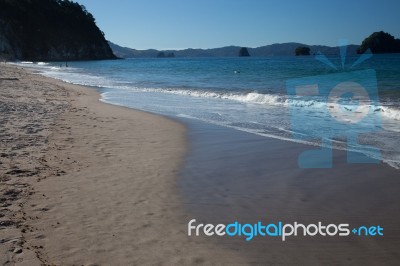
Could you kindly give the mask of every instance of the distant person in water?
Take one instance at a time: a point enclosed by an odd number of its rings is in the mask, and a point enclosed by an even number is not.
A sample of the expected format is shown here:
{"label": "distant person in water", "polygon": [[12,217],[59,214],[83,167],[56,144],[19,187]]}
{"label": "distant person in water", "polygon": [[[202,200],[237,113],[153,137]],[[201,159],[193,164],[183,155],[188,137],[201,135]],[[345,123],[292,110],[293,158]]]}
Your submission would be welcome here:
{"label": "distant person in water", "polygon": [[65,67],[68,67],[68,62],[66,62],[65,65]]}

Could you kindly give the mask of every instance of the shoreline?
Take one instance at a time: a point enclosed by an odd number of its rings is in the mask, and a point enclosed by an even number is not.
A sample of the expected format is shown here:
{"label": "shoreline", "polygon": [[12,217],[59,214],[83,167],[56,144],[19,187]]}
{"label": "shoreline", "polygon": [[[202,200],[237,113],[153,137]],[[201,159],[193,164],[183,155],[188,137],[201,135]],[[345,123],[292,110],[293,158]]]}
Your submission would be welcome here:
{"label": "shoreline", "polygon": [[[186,225],[189,218],[184,211],[182,200],[176,185],[177,179],[186,149],[185,139],[186,129],[182,124],[158,115],[100,102],[98,93],[91,89],[36,75],[13,66],[5,66],[0,74],[8,78],[16,76],[17,80],[0,81],[3,92],[7,91],[10,102],[25,99],[23,110],[36,106],[45,109],[38,113],[50,116],[48,121],[36,116],[31,122],[31,110],[20,118],[26,118],[29,130],[20,134],[34,136],[39,132],[45,132],[40,140],[32,141],[26,146],[15,148],[23,154],[14,154],[13,163],[21,167],[10,173],[11,162],[2,162],[2,171],[7,172],[9,190],[2,192],[6,202],[13,202],[2,210],[2,221],[13,221],[2,225],[1,231],[5,232],[0,251],[4,262],[24,265],[57,264],[67,265],[76,264],[184,264],[189,265],[204,264],[238,263],[240,258],[223,249],[217,249],[202,238],[187,238]],[[21,120],[15,119],[10,124],[14,133],[19,132]],[[27,162],[31,163],[34,171],[30,172],[22,167]],[[20,140],[10,137],[10,145],[19,145]],[[2,154],[10,154],[10,149],[2,146]],[[21,184],[24,179],[24,188],[15,188]],[[31,151],[36,144],[37,150]],[[20,95],[15,95],[15,91],[19,91]],[[49,104],[55,108],[49,110]],[[9,198],[15,194],[15,199]]]}
{"label": "shoreline", "polygon": [[[14,108],[17,113],[25,110],[24,116],[9,123],[22,138],[9,138],[17,147],[15,156],[11,151],[1,151],[2,172],[9,163],[8,156],[13,157],[14,167],[7,169],[10,189],[1,191],[7,211],[0,221],[12,221],[10,225],[1,224],[1,231],[5,233],[0,246],[0,254],[8,254],[4,258],[21,265],[122,264],[246,265],[263,263],[282,264],[301,262],[311,264],[329,263],[368,264],[377,263],[384,258],[388,264],[398,260],[398,231],[394,226],[400,222],[398,207],[400,181],[397,177],[398,171],[386,165],[346,165],[344,151],[334,150],[334,170],[306,170],[297,168],[297,154],[309,146],[267,138],[200,122],[177,119],[99,101],[99,92],[93,88],[75,85],[37,75],[10,65],[8,76],[0,82],[0,87],[7,92],[11,102],[13,97],[25,104],[23,108]],[[321,219],[325,222],[365,224],[381,224],[385,229],[385,239],[333,239],[309,238],[289,239],[284,244],[277,239],[256,238],[249,243],[240,238],[187,237],[187,224],[192,218],[202,222],[225,223],[235,220],[252,223],[257,221],[314,222]],[[20,159],[24,167],[14,168]],[[13,109],[5,108],[6,114],[11,114]],[[44,100],[38,99],[41,92]]]}

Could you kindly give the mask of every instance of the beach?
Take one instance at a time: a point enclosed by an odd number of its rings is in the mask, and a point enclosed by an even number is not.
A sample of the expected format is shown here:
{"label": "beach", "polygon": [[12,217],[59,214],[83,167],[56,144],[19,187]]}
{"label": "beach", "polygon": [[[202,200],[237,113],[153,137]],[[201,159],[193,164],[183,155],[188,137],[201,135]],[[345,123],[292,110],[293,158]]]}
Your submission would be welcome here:
{"label": "beach", "polygon": [[399,1],[388,1],[380,5],[359,1],[257,1],[249,2],[199,1],[124,1],[54,0],[0,0],[0,266],[98,266],[103,265],[164,266],[355,265],[400,265],[400,33]]}
{"label": "beach", "polygon": [[[2,121],[0,162],[1,190],[1,263],[15,265],[246,265],[274,264],[375,265],[383,261],[387,265],[395,265],[399,259],[399,203],[400,187],[399,170],[384,164],[347,164],[345,151],[333,150],[333,169],[300,169],[297,163],[298,154],[315,147],[261,136],[185,118],[175,119],[100,102],[100,96],[96,89],[67,83],[46,77],[14,65],[2,65],[0,76]],[[385,236],[313,237],[308,236],[290,237],[284,242],[279,238],[257,236],[247,242],[244,237],[188,236],[188,222],[193,219],[198,223],[228,224],[237,221],[241,223],[274,222],[294,223],[346,223],[356,226],[383,226]]]}
{"label": "beach", "polygon": [[200,238],[189,238],[186,232],[188,217],[184,210],[182,200],[176,186],[176,179],[186,151],[186,129],[182,124],[163,117],[122,107],[114,106],[99,102],[99,94],[93,89],[69,84],[37,75],[11,65],[2,65],[0,76],[2,110],[1,183],[1,263],[15,265],[181,265],[241,263],[241,257]]}

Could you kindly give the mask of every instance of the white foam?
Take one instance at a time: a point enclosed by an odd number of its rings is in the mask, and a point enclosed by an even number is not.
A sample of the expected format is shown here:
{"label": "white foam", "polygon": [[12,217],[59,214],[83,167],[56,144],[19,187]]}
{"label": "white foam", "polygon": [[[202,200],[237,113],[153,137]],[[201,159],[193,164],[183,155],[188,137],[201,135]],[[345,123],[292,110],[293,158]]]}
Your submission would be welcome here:
{"label": "white foam", "polygon": [[[166,89],[144,88],[145,89],[136,88],[135,91],[159,92],[187,96],[209,98],[216,98],[236,101],[244,103],[263,105],[283,106],[286,107],[290,106],[295,107],[305,107],[319,109],[328,107],[327,103],[322,101],[316,97],[314,98],[305,100],[300,97],[292,98],[288,98],[282,95],[264,94],[253,92],[244,94],[223,92],[219,93],[218,92],[175,89]],[[370,105],[365,105],[365,107],[376,112],[380,111],[382,115],[388,118],[396,120],[400,120],[400,110],[393,107]],[[351,111],[356,109],[359,105],[345,104],[340,106]],[[119,85],[114,88],[121,88]]]}
{"label": "white foam", "polygon": [[382,115],[388,118],[396,120],[400,120],[400,109],[393,107],[381,106],[376,109],[377,110],[379,110]]}
{"label": "white foam", "polygon": [[255,92],[245,93],[247,94],[224,92],[217,92],[201,90],[172,89],[143,88],[138,88],[134,89],[137,91],[154,92],[158,92],[179,95],[195,97],[204,98],[215,98],[235,101],[244,103],[264,105],[287,105],[287,99],[285,96],[268,94],[262,94]]}

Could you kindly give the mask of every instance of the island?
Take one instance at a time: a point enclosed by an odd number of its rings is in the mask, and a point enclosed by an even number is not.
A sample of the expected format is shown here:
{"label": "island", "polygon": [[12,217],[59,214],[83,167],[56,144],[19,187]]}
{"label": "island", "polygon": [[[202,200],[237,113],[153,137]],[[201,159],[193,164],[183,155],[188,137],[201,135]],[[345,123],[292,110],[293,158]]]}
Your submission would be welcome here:
{"label": "island", "polygon": [[369,48],[372,53],[376,54],[383,53],[400,53],[400,39],[397,39],[393,36],[388,33],[381,31],[380,32],[376,32],[372,33],[369,37],[365,38],[361,45],[360,46],[357,50],[357,53],[361,54],[365,52],[366,52]]}
{"label": "island", "polygon": [[295,51],[295,55],[298,56],[303,56],[310,55],[310,48],[308,48],[310,47],[300,46],[296,48]]}
{"label": "island", "polygon": [[239,57],[249,57],[250,55],[247,48],[245,47],[241,47],[239,51]]}

